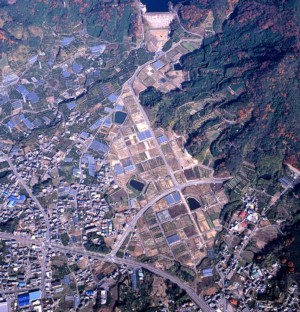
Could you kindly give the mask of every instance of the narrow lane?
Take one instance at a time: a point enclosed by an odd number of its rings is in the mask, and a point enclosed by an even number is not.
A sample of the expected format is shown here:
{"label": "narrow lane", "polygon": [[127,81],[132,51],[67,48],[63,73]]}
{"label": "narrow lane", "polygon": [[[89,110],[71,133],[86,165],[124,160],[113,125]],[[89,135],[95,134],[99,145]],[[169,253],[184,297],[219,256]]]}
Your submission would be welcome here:
{"label": "narrow lane", "polygon": [[6,156],[5,158],[9,165],[12,171],[13,171],[19,182],[24,188],[27,192],[29,196],[35,203],[43,216],[45,222],[46,230],[46,234],[45,238],[46,242],[47,243],[42,246],[42,262],[41,266],[42,270],[41,279],[41,288],[42,298],[44,298],[45,294],[45,281],[46,273],[47,259],[48,247],[50,244],[50,228],[49,219],[47,213],[38,200],[33,194],[31,190],[25,182],[19,173],[9,157],[10,156]]}

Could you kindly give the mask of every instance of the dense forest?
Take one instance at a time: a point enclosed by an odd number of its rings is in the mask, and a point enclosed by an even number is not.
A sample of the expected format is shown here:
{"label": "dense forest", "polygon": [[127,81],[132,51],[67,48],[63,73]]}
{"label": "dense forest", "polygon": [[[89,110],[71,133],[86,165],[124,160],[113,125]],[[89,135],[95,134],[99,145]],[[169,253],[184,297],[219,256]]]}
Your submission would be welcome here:
{"label": "dense forest", "polygon": [[[300,129],[299,84],[299,2],[294,0],[282,1],[257,0],[255,1],[241,0],[237,4],[233,12],[228,19],[222,22],[222,27],[211,37],[205,38],[200,49],[182,57],[179,68],[190,72],[190,80],[182,84],[182,89],[163,94],[152,88],[147,89],[140,97],[143,105],[150,108],[155,125],[165,127],[171,126],[177,133],[186,135],[186,148],[193,156],[198,157],[204,149],[208,148],[214,160],[213,165],[217,174],[228,173],[233,174],[239,171],[245,160],[256,167],[256,182],[267,187],[280,177],[284,163],[288,163],[300,169],[300,147],[298,134]],[[192,101],[202,103],[202,109],[192,115],[187,109],[181,109],[182,105]],[[206,130],[217,129],[219,134],[212,140],[207,137]],[[212,116],[199,126],[199,118],[212,113]],[[220,24],[220,18],[215,14],[215,23]]]}
{"label": "dense forest", "polygon": [[[187,17],[194,12],[200,16],[210,9],[213,9],[215,34],[204,38],[201,48],[182,57],[179,65],[175,64],[175,69],[189,70],[190,80],[183,83],[181,88],[165,94],[150,87],[140,95],[141,102],[150,112],[155,127],[171,128],[186,139],[185,147],[189,153],[205,164],[215,168],[215,176],[230,175],[235,178],[244,175],[252,187],[261,190],[258,200],[260,209],[270,203],[265,193],[273,195],[280,190],[278,179],[287,173],[287,163],[300,170],[300,148],[299,135],[300,131],[299,52],[300,43],[299,36],[300,2],[295,0],[240,0],[234,2],[235,7],[227,20],[224,15],[231,1],[221,1],[217,7],[214,1],[191,0],[194,10],[182,8],[181,14]],[[298,261],[295,265],[290,260],[300,256],[297,248],[293,254],[286,251],[286,239],[290,236],[296,238],[295,248],[299,241],[300,198],[298,185],[282,197],[268,212],[268,218],[272,223],[284,218],[286,226],[281,229],[288,235],[268,244],[257,258],[261,262],[278,257],[283,257],[283,267],[280,273],[283,281],[288,280],[287,272],[294,270],[298,281],[300,269]],[[229,201],[221,212],[220,218],[223,223],[229,221],[233,211],[241,209],[241,193],[225,185]],[[186,27],[197,26],[197,19],[191,17],[184,20]],[[276,252],[271,252],[276,244]],[[275,279],[274,285],[278,284]]]}

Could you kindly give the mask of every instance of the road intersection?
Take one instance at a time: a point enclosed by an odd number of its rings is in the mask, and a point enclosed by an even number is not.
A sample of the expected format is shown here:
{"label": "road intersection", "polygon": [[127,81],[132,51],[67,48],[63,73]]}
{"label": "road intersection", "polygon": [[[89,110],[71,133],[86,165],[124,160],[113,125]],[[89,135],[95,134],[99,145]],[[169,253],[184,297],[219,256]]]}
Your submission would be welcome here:
{"label": "road intersection", "polygon": [[[200,307],[203,312],[208,312],[212,311],[203,299],[189,286],[178,278],[162,270],[157,268],[152,265],[147,263],[139,262],[129,259],[115,257],[115,256],[111,254],[103,255],[96,252],[88,251],[86,249],[79,247],[72,247],[60,245],[61,244],[52,243],[48,246],[50,250],[58,251],[67,254],[75,254],[87,256],[91,258],[120,265],[125,265],[129,267],[136,268],[143,268],[157,275],[169,280],[177,285],[187,293],[193,301],[196,304]],[[33,244],[42,248],[44,241],[40,240],[32,239],[27,236],[18,236],[8,233],[0,232],[0,239],[11,240],[15,240],[21,244],[29,245]]]}
{"label": "road intersection", "polygon": [[122,234],[122,236],[120,240],[114,246],[112,254],[115,255],[121,247],[124,242],[131,231],[134,230],[136,224],[140,217],[153,205],[158,201],[174,191],[181,191],[185,188],[189,186],[201,185],[205,184],[218,183],[224,183],[229,178],[209,178],[200,180],[196,181],[193,181],[185,183],[178,185],[166,190],[151,200],[141,209],[139,211],[133,218],[129,223],[126,229]]}
{"label": "road intersection", "polygon": [[46,273],[47,259],[48,247],[50,244],[50,225],[48,215],[46,211],[42,206],[39,201],[25,182],[21,176],[12,162],[11,158],[5,156],[5,160],[9,163],[10,168],[14,173],[20,183],[24,188],[27,192],[29,196],[35,203],[39,209],[44,219],[46,228],[45,243],[42,248],[42,262],[41,269],[42,267],[41,289],[42,297],[44,297],[45,293],[45,281]]}
{"label": "road intersection", "polygon": [[[45,226],[45,237],[40,239],[33,239],[28,236],[18,236],[6,233],[0,232],[0,238],[8,240],[14,239],[19,243],[24,245],[31,246],[35,245],[37,252],[41,252],[42,258],[42,276],[41,285],[42,298],[45,298],[45,280],[47,264],[47,253],[51,250],[59,251],[63,253],[79,254],[104,261],[121,265],[125,265],[130,267],[143,268],[176,284],[181,288],[185,290],[192,300],[200,307],[202,311],[207,312],[212,311],[202,298],[198,295],[196,291],[178,278],[148,263],[139,262],[128,258],[120,258],[116,256],[121,247],[128,236],[135,228],[137,222],[148,209],[159,200],[171,193],[176,191],[181,192],[185,187],[196,185],[216,183],[224,183],[228,178],[221,179],[215,178],[207,178],[196,181],[192,181],[180,184],[176,179],[174,172],[168,163],[165,155],[162,150],[160,145],[157,140],[148,117],[140,103],[138,97],[133,88],[133,84],[140,71],[147,66],[163,56],[165,52],[158,54],[152,60],[138,67],[134,74],[127,82],[130,91],[139,110],[151,133],[154,143],[162,158],[167,169],[168,174],[171,178],[173,183],[173,187],[167,189],[151,200],[135,214],[120,238],[113,247],[111,253],[104,255],[94,252],[86,250],[84,247],[64,246],[51,240],[51,230],[48,213],[42,206],[22,177],[13,163],[9,155],[3,157],[8,163],[11,169],[14,173],[19,182],[27,192],[29,196],[39,209],[43,217]],[[182,39],[173,46],[173,48],[185,41],[194,41],[201,43],[203,38],[198,36],[202,38],[194,39]]]}

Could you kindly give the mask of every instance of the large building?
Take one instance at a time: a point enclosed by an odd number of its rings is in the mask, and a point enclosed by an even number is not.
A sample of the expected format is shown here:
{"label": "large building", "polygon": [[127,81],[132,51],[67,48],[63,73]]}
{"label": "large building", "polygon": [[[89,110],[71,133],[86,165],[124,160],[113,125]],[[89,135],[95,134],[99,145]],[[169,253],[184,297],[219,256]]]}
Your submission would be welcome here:
{"label": "large building", "polygon": [[0,302],[0,312],[8,312],[9,311],[8,307],[8,303],[6,302]]}
{"label": "large building", "polygon": [[31,291],[27,293],[25,293],[18,295],[18,305],[19,307],[23,307],[27,306],[33,301],[35,301],[41,299],[41,291],[39,290],[35,290],[37,291]]}

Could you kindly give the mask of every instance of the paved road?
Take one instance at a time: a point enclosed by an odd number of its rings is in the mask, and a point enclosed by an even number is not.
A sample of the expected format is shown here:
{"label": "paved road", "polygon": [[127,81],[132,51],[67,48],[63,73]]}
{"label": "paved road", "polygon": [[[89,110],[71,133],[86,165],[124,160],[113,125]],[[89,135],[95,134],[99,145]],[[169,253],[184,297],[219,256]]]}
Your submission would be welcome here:
{"label": "paved road", "polygon": [[169,175],[172,179],[172,181],[174,185],[178,185],[178,183],[175,177],[174,173],[172,169],[169,165],[163,152],[157,140],[147,115],[141,105],[138,98],[135,93],[133,89],[133,84],[136,77],[137,72],[133,75],[132,79],[129,82],[129,87],[137,106],[141,113],[145,121],[152,136],[153,141],[162,158],[167,169]]}
{"label": "paved road", "polygon": [[35,202],[39,209],[42,214],[46,224],[46,239],[49,240],[50,240],[50,228],[48,216],[44,208],[43,208],[38,200],[33,194],[31,190],[25,182],[21,176],[18,172],[16,168],[9,157],[8,155],[5,159],[8,163],[11,169],[14,173],[21,185],[24,187],[28,194],[31,199]]}
{"label": "paved road", "polygon": [[[146,116],[145,120],[149,122],[149,120],[143,109],[140,105],[138,97],[132,87],[133,85],[134,80],[139,73],[147,66],[154,63],[155,62],[164,56],[169,52],[174,49],[182,43],[185,42],[202,42],[203,38],[199,39],[191,38],[187,38],[185,39],[181,39],[176,43],[172,46],[172,48],[165,52],[157,53],[155,55],[152,59],[143,64],[138,66],[133,75],[124,83],[122,89],[121,94],[121,96],[126,85],[128,85],[133,96],[136,101],[137,101],[138,107],[140,109],[143,116]],[[152,131],[152,127],[150,125],[150,131]],[[125,105],[126,107],[126,103],[124,103]]]}
{"label": "paved road", "polygon": [[118,258],[110,255],[99,255],[99,253],[83,250],[81,248],[77,248],[71,247],[71,248],[58,245],[56,246],[52,245],[53,249],[59,250],[68,253],[74,253],[87,255],[94,258],[104,261],[115,263],[121,265],[126,265],[130,267],[141,268],[147,269],[149,271],[157,275],[169,280],[180,287],[180,288],[185,290],[195,304],[199,306],[203,312],[211,312],[213,311],[201,297],[189,286],[176,277],[168,273],[149,264],[139,262],[129,259]]}
{"label": "paved road", "polygon": [[[176,284],[182,289],[184,289],[193,301],[201,308],[203,312],[212,312],[212,311],[205,301],[189,286],[185,283],[176,277],[162,270],[157,268],[150,264],[139,262],[129,259],[125,259],[116,257],[109,254],[107,255],[103,255],[96,252],[88,251],[83,248],[65,246],[58,244],[52,243],[49,247],[53,250],[63,252],[61,253],[79,254],[104,261],[118,264],[119,265],[126,265],[130,267],[139,268],[143,268]],[[21,243],[30,244],[43,245],[43,241],[32,239],[28,237],[17,236],[12,234],[0,232],[0,238],[5,239],[14,239]]]}
{"label": "paved road", "polygon": [[[222,183],[227,179],[208,179],[195,182],[190,182],[179,185],[176,179],[173,171],[170,167],[163,152],[156,138],[152,129],[151,124],[146,113],[140,104],[138,98],[133,89],[133,84],[136,77],[140,70],[149,64],[154,62],[166,53],[163,53],[143,65],[138,67],[133,76],[129,79],[128,83],[130,90],[141,113],[152,135],[154,143],[164,161],[169,174],[173,181],[174,187],[167,190],[152,200],[138,212],[130,222],[128,227],[123,234],[121,239],[114,247],[114,249],[111,254],[104,256],[86,250],[73,247],[64,247],[60,245],[51,244],[50,237],[50,227],[47,213],[38,200],[33,194],[31,190],[27,185],[13,164],[10,158],[6,156],[6,159],[17,178],[26,190],[28,194],[36,204],[41,212],[44,218],[46,226],[46,235],[45,240],[41,241],[32,239],[28,237],[18,237],[5,233],[0,233],[0,238],[9,239],[13,238],[24,244],[35,244],[41,246],[42,254],[43,258],[42,263],[42,291],[43,297],[45,292],[46,255],[50,247],[57,250],[73,253],[78,253],[91,256],[106,261],[113,262],[119,264],[126,264],[131,266],[142,267],[158,275],[170,280],[186,291],[193,301],[204,311],[210,311],[210,309],[204,301],[192,289],[177,278],[167,273],[148,264],[140,263],[132,260],[116,258],[115,255],[122,245],[130,231],[135,227],[136,223],[146,210],[157,201],[173,191],[180,191],[185,187],[195,185],[210,183]],[[187,40],[180,40],[177,45],[184,41],[195,41],[195,39]]]}
{"label": "paved road", "polygon": [[193,181],[181,184],[168,189],[162,193],[161,193],[150,201],[139,211],[129,223],[126,229],[123,233],[121,238],[113,248],[111,255],[116,255],[116,254],[121,247],[129,233],[133,230],[138,220],[151,206],[164,197],[171,193],[175,191],[180,191],[185,188],[189,186],[205,184],[218,183],[224,183],[229,178],[207,178],[209,179],[204,179],[197,181]]}
{"label": "paved road", "polygon": [[[174,185],[178,185],[178,182],[175,177],[174,172],[171,167],[170,167],[162,150],[160,145],[157,140],[148,117],[140,103],[138,96],[135,92],[133,88],[134,81],[141,70],[150,64],[153,63],[162,57],[168,52],[185,41],[202,41],[202,36],[201,39],[182,39],[168,51],[160,53],[159,55],[155,54],[155,57],[151,60],[144,64],[138,67],[133,75],[128,81],[128,85],[138,108],[144,119],[152,136],[155,146],[159,152],[162,158],[163,159],[169,175],[172,179]],[[126,102],[125,105],[126,107]]]}
{"label": "paved road", "polygon": [[41,288],[42,298],[44,297],[45,293],[45,282],[47,259],[48,246],[50,245],[50,226],[48,217],[47,213],[38,200],[33,194],[31,190],[18,172],[16,168],[9,157],[10,156],[6,156],[5,158],[9,165],[11,169],[14,173],[20,183],[24,188],[27,192],[29,196],[35,203],[43,216],[45,222],[46,228],[46,244],[43,245],[42,250],[42,261],[41,268],[42,266],[41,284]]}
{"label": "paved road", "polygon": [[189,296],[195,304],[196,304],[200,307],[203,312],[208,312],[213,311],[207,304],[193,289],[176,277],[171,275],[168,273],[149,264],[143,263],[137,263],[134,261],[127,259],[121,259],[123,264],[126,264],[130,266],[138,265],[143,268],[157,275],[169,280],[180,287],[182,289],[184,289]]}
{"label": "paved road", "polygon": [[41,241],[39,240],[33,239],[29,236],[14,235],[11,233],[4,232],[0,232],[0,238],[3,239],[11,240],[12,239],[16,240],[18,242],[23,245],[33,245],[31,244],[41,245]]}

